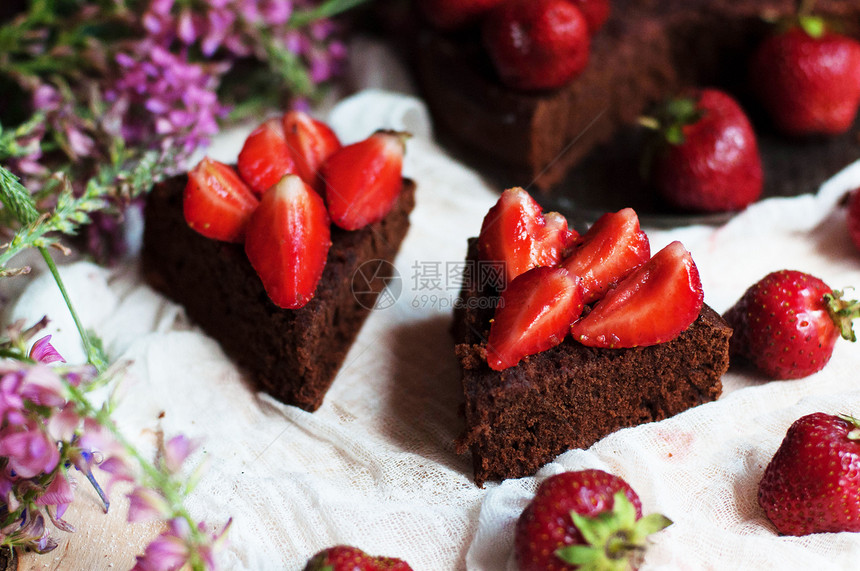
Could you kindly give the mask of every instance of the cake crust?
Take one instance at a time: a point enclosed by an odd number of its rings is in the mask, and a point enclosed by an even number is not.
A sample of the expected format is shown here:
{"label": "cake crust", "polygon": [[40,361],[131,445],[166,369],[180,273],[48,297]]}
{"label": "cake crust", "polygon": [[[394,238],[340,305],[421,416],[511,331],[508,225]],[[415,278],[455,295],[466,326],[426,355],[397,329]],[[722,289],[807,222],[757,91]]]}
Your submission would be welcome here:
{"label": "cake crust", "polygon": [[[357,231],[346,231],[332,226],[332,243],[323,274],[311,301],[299,310],[280,309],[268,297],[241,244],[226,243],[205,238],[188,227],[182,213],[182,196],[187,177],[179,176],[157,185],[148,198],[145,213],[144,245],[142,255],[144,275],[153,287],[184,306],[189,317],[220,344],[225,353],[247,371],[257,387],[283,402],[310,411],[319,408],[361,326],[390,275],[382,271],[357,298],[352,291],[353,279],[362,263],[377,260],[392,262],[409,227],[409,214],[415,205],[415,184],[407,179],[393,209],[383,220]],[[392,267],[381,263],[383,269]]]}

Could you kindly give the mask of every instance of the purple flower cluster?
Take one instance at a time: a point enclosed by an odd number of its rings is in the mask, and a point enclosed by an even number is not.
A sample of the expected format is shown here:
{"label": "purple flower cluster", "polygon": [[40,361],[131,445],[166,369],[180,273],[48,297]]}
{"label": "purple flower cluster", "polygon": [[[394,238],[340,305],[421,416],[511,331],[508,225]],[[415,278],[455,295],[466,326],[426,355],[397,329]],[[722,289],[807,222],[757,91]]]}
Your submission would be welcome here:
{"label": "purple flower cluster", "polygon": [[67,507],[74,500],[74,483],[67,470],[71,465],[90,477],[96,458],[78,439],[78,433],[83,423],[73,404],[66,401],[65,386],[78,387],[84,385],[95,377],[95,370],[92,366],[55,368],[47,365],[63,361],[46,336],[33,344],[28,356],[30,362],[8,360],[0,362],[0,500],[5,506],[0,512],[0,538],[7,543],[26,545],[39,552],[51,551],[56,545],[44,523],[49,519],[59,530],[74,530],[62,517]]}
{"label": "purple flower cluster", "polygon": [[[57,547],[46,522],[61,530],[73,532],[75,527],[61,518],[74,499],[75,481],[69,471],[73,467],[85,475],[102,498],[106,511],[111,487],[118,482],[136,482],[122,447],[104,425],[80,413],[78,404],[68,393],[69,388],[84,388],[97,376],[93,366],[69,367],[50,342],[50,335],[34,342],[25,359],[0,361],[0,543],[25,547],[44,553]],[[230,524],[217,533],[207,534],[203,522],[194,527],[159,490],[136,484],[130,494],[129,521],[163,520],[167,529],[149,545],[134,567],[137,571],[173,571],[189,563],[193,569],[215,570],[215,551]],[[168,489],[175,489],[183,464],[197,446],[180,434],[161,445],[156,466]],[[44,321],[26,332],[10,328],[10,337],[19,345],[45,325]],[[104,492],[96,481],[92,471],[95,467],[108,476]]]}
{"label": "purple flower cluster", "polygon": [[[160,159],[152,167],[160,178],[184,170],[190,154],[209,143],[229,109],[219,101],[219,90],[232,97],[222,80],[241,60],[243,72],[248,62],[269,63],[268,68],[281,82],[281,92],[253,95],[279,103],[290,94],[295,105],[304,105],[312,87],[330,80],[340,73],[346,54],[339,27],[326,18],[304,23],[298,29],[292,17],[318,7],[322,0],[145,0],[133,4],[120,19],[109,5],[82,4],[77,13],[61,20],[71,26],[60,34],[46,27],[43,19],[33,23],[14,56],[39,60],[54,72],[31,72],[41,67],[26,64],[13,76],[29,94],[33,113],[42,113],[43,121],[19,137],[16,151],[4,159],[5,165],[33,191],[43,189],[53,172],[64,171],[78,193],[106,164],[122,173],[110,194],[112,210],[121,213],[128,205],[123,185],[128,180],[137,180],[134,153],[115,164],[118,147],[140,153],[157,150]],[[121,226],[101,220],[106,216],[97,213],[83,247],[109,261],[124,253]],[[52,45],[52,38],[79,37],[78,44]],[[124,27],[108,37],[93,36],[92,30]],[[54,56],[71,58],[68,66],[52,61]],[[306,69],[305,73],[294,73],[292,61]]]}
{"label": "purple flower cluster", "polygon": [[307,30],[297,30],[290,25],[290,18],[296,11],[315,7],[319,2],[307,0],[205,0],[198,9],[192,11],[188,5],[174,0],[153,0],[143,17],[143,24],[151,40],[167,47],[178,44],[185,48],[197,47],[205,58],[214,58],[230,61],[251,56],[266,61],[269,47],[285,50],[301,58],[308,67],[313,83],[325,82],[337,74],[346,55],[345,45],[337,39],[337,27],[329,20],[320,20],[312,23]]}
{"label": "purple flower cluster", "polygon": [[173,518],[168,523],[167,529],[148,545],[143,555],[137,557],[135,566],[130,571],[174,571],[193,561],[198,568],[209,569],[216,569],[215,551],[224,540],[227,531],[231,524],[230,520],[220,531],[207,535],[205,524],[201,522],[196,529],[192,528],[186,519],[180,518]]}
{"label": "purple flower cluster", "polygon": [[206,144],[218,130],[218,120],[226,115],[228,109],[219,103],[216,92],[219,74],[227,68],[222,64],[205,65],[190,62],[184,57],[169,51],[162,46],[149,41],[143,41],[135,46],[133,51],[120,52],[115,56],[119,71],[116,80],[106,87],[105,98],[112,106],[110,113],[123,118],[120,131],[126,144],[166,152],[176,152],[181,159],[187,158],[195,149]]}

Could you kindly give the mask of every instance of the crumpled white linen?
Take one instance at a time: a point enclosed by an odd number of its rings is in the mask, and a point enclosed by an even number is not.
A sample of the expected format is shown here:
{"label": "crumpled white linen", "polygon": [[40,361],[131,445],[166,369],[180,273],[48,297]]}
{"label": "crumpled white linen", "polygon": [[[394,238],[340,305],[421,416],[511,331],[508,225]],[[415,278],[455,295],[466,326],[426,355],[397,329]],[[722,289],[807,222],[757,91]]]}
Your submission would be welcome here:
{"label": "crumpled white linen", "polygon": [[[597,467],[624,477],[639,494],[647,511],[662,511],[676,523],[655,537],[642,569],[723,569],[850,568],[860,557],[860,534],[825,534],[793,539],[777,536],[756,503],[757,481],[792,420],[812,411],[860,413],[860,350],[842,341],[824,371],[803,380],[768,382],[749,371],[733,370],[725,376],[725,396],[667,420],[618,431],[586,450],[567,451],[532,477],[474,486],[469,456],[455,455],[453,441],[462,428],[460,380],[449,334],[451,306],[460,286],[453,274],[464,258],[467,238],[476,234],[498,191],[435,146],[426,109],[418,99],[385,91],[365,91],[334,106],[328,120],[346,143],[359,139],[380,127],[412,130],[404,169],[419,185],[410,231],[396,260],[403,288],[394,307],[372,311],[320,411],[308,413],[256,393],[216,344],[188,321],[180,307],[150,290],[134,261],[112,271],[81,262],[61,268],[82,320],[102,337],[111,359],[129,362],[117,416],[122,429],[149,452],[154,430],[200,438],[202,446],[192,459],[209,461],[208,472],[188,501],[193,514],[214,527],[233,517],[229,544],[219,560],[225,570],[298,570],[318,550],[337,543],[353,544],[371,553],[403,557],[418,571],[512,569],[512,527],[540,481],[558,471]],[[860,256],[847,237],[845,215],[836,205],[844,192],[860,184],[860,162],[834,177],[816,195],[758,202],[720,228],[699,226],[649,232],[653,251],[678,238],[691,250],[701,273],[707,303],[722,313],[752,284],[771,270],[793,268],[816,274],[835,288],[860,283]],[[48,274],[32,280],[4,317],[34,320],[48,314],[56,348],[72,362],[83,360],[75,330]],[[221,135],[210,154],[226,160],[236,156],[248,127]]]}

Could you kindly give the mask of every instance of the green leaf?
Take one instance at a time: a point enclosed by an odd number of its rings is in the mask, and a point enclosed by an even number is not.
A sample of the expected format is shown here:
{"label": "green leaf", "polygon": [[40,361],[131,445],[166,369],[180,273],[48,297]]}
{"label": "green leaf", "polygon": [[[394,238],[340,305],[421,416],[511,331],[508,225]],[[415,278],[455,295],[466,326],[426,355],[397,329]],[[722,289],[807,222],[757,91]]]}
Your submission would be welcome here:
{"label": "green leaf", "polygon": [[623,491],[617,491],[613,497],[613,512],[620,527],[627,528],[632,527],[636,521],[636,508]]}
{"label": "green leaf", "polygon": [[559,548],[553,553],[567,564],[581,566],[591,564],[600,557],[601,553],[600,549],[594,546],[586,545],[571,545]]}
{"label": "green leaf", "polygon": [[39,213],[33,198],[27,189],[22,185],[17,177],[0,164],[0,200],[5,208],[9,209],[13,214],[16,220],[22,224],[33,224],[39,217]]}
{"label": "green leaf", "polygon": [[671,519],[659,513],[653,513],[644,516],[636,522],[634,530],[635,531],[633,541],[640,542],[652,534],[664,529],[673,523]]}
{"label": "green leaf", "polygon": [[331,18],[337,15],[361,5],[369,0],[328,0],[313,8],[297,11],[292,15],[289,21],[289,25],[294,28],[299,28],[304,27],[318,20]]}
{"label": "green leaf", "polygon": [[604,515],[608,512],[604,512],[593,517],[589,517],[581,515],[572,510],[570,513],[573,523],[582,535],[586,543],[592,545],[599,545],[605,542],[606,537],[612,532],[607,528]]}

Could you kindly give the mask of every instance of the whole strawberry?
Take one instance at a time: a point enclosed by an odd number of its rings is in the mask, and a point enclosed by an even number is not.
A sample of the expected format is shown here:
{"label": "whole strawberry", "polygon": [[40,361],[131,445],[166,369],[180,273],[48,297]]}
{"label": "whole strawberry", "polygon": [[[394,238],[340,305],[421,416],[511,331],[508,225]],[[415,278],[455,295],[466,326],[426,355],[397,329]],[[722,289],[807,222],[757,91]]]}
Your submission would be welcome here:
{"label": "whole strawberry", "polygon": [[547,479],[539,486],[534,499],[521,514],[516,526],[515,539],[515,554],[519,571],[565,571],[584,567],[611,571],[633,569],[644,545],[646,537],[670,525],[671,521],[658,513],[642,517],[640,498],[624,480],[601,470],[585,470],[558,474]]}
{"label": "whole strawberry", "polygon": [[796,23],[786,30],[768,37],[758,48],[751,59],[750,74],[752,86],[777,128],[789,135],[836,134],[846,132],[853,122],[860,104],[860,41],[832,32],[822,20],[802,14]]}
{"label": "whole strawberry", "polygon": [[654,153],[650,168],[655,188],[668,203],[683,210],[714,212],[740,210],[760,197],[763,186],[763,170],[757,140],[749,120],[739,104],[728,94],[714,89],[704,89],[667,103],[655,119],[646,124],[660,129],[661,139]]}
{"label": "whole strawberry", "polygon": [[776,453],[767,467],[759,485],[758,500],[766,515],[781,534],[796,536],[823,532],[860,531],[860,425],[860,421],[850,416],[835,416],[819,412],[802,417],[793,423]]}
{"label": "whole strawberry", "polygon": [[852,327],[852,320],[860,314],[860,302],[843,300],[841,292],[833,290],[819,278],[795,270],[782,270],[769,274],[748,289],[734,306],[727,311],[724,317],[734,330],[730,343],[730,353],[748,360],[765,375],[774,379],[792,379],[805,377],[822,369],[830,360],[835,342],[839,336],[852,341],[856,340]]}
{"label": "whole strawberry", "polygon": [[588,62],[590,41],[588,21],[580,9],[567,0],[510,0],[493,11],[483,20],[482,33],[484,44],[500,77],[504,83],[517,89],[536,90],[556,88],[564,85],[582,72]]}
{"label": "whole strawberry", "polygon": [[320,551],[309,560],[304,571],[412,571],[411,567],[404,560],[388,557],[374,557],[355,547],[343,545],[337,545]]}

